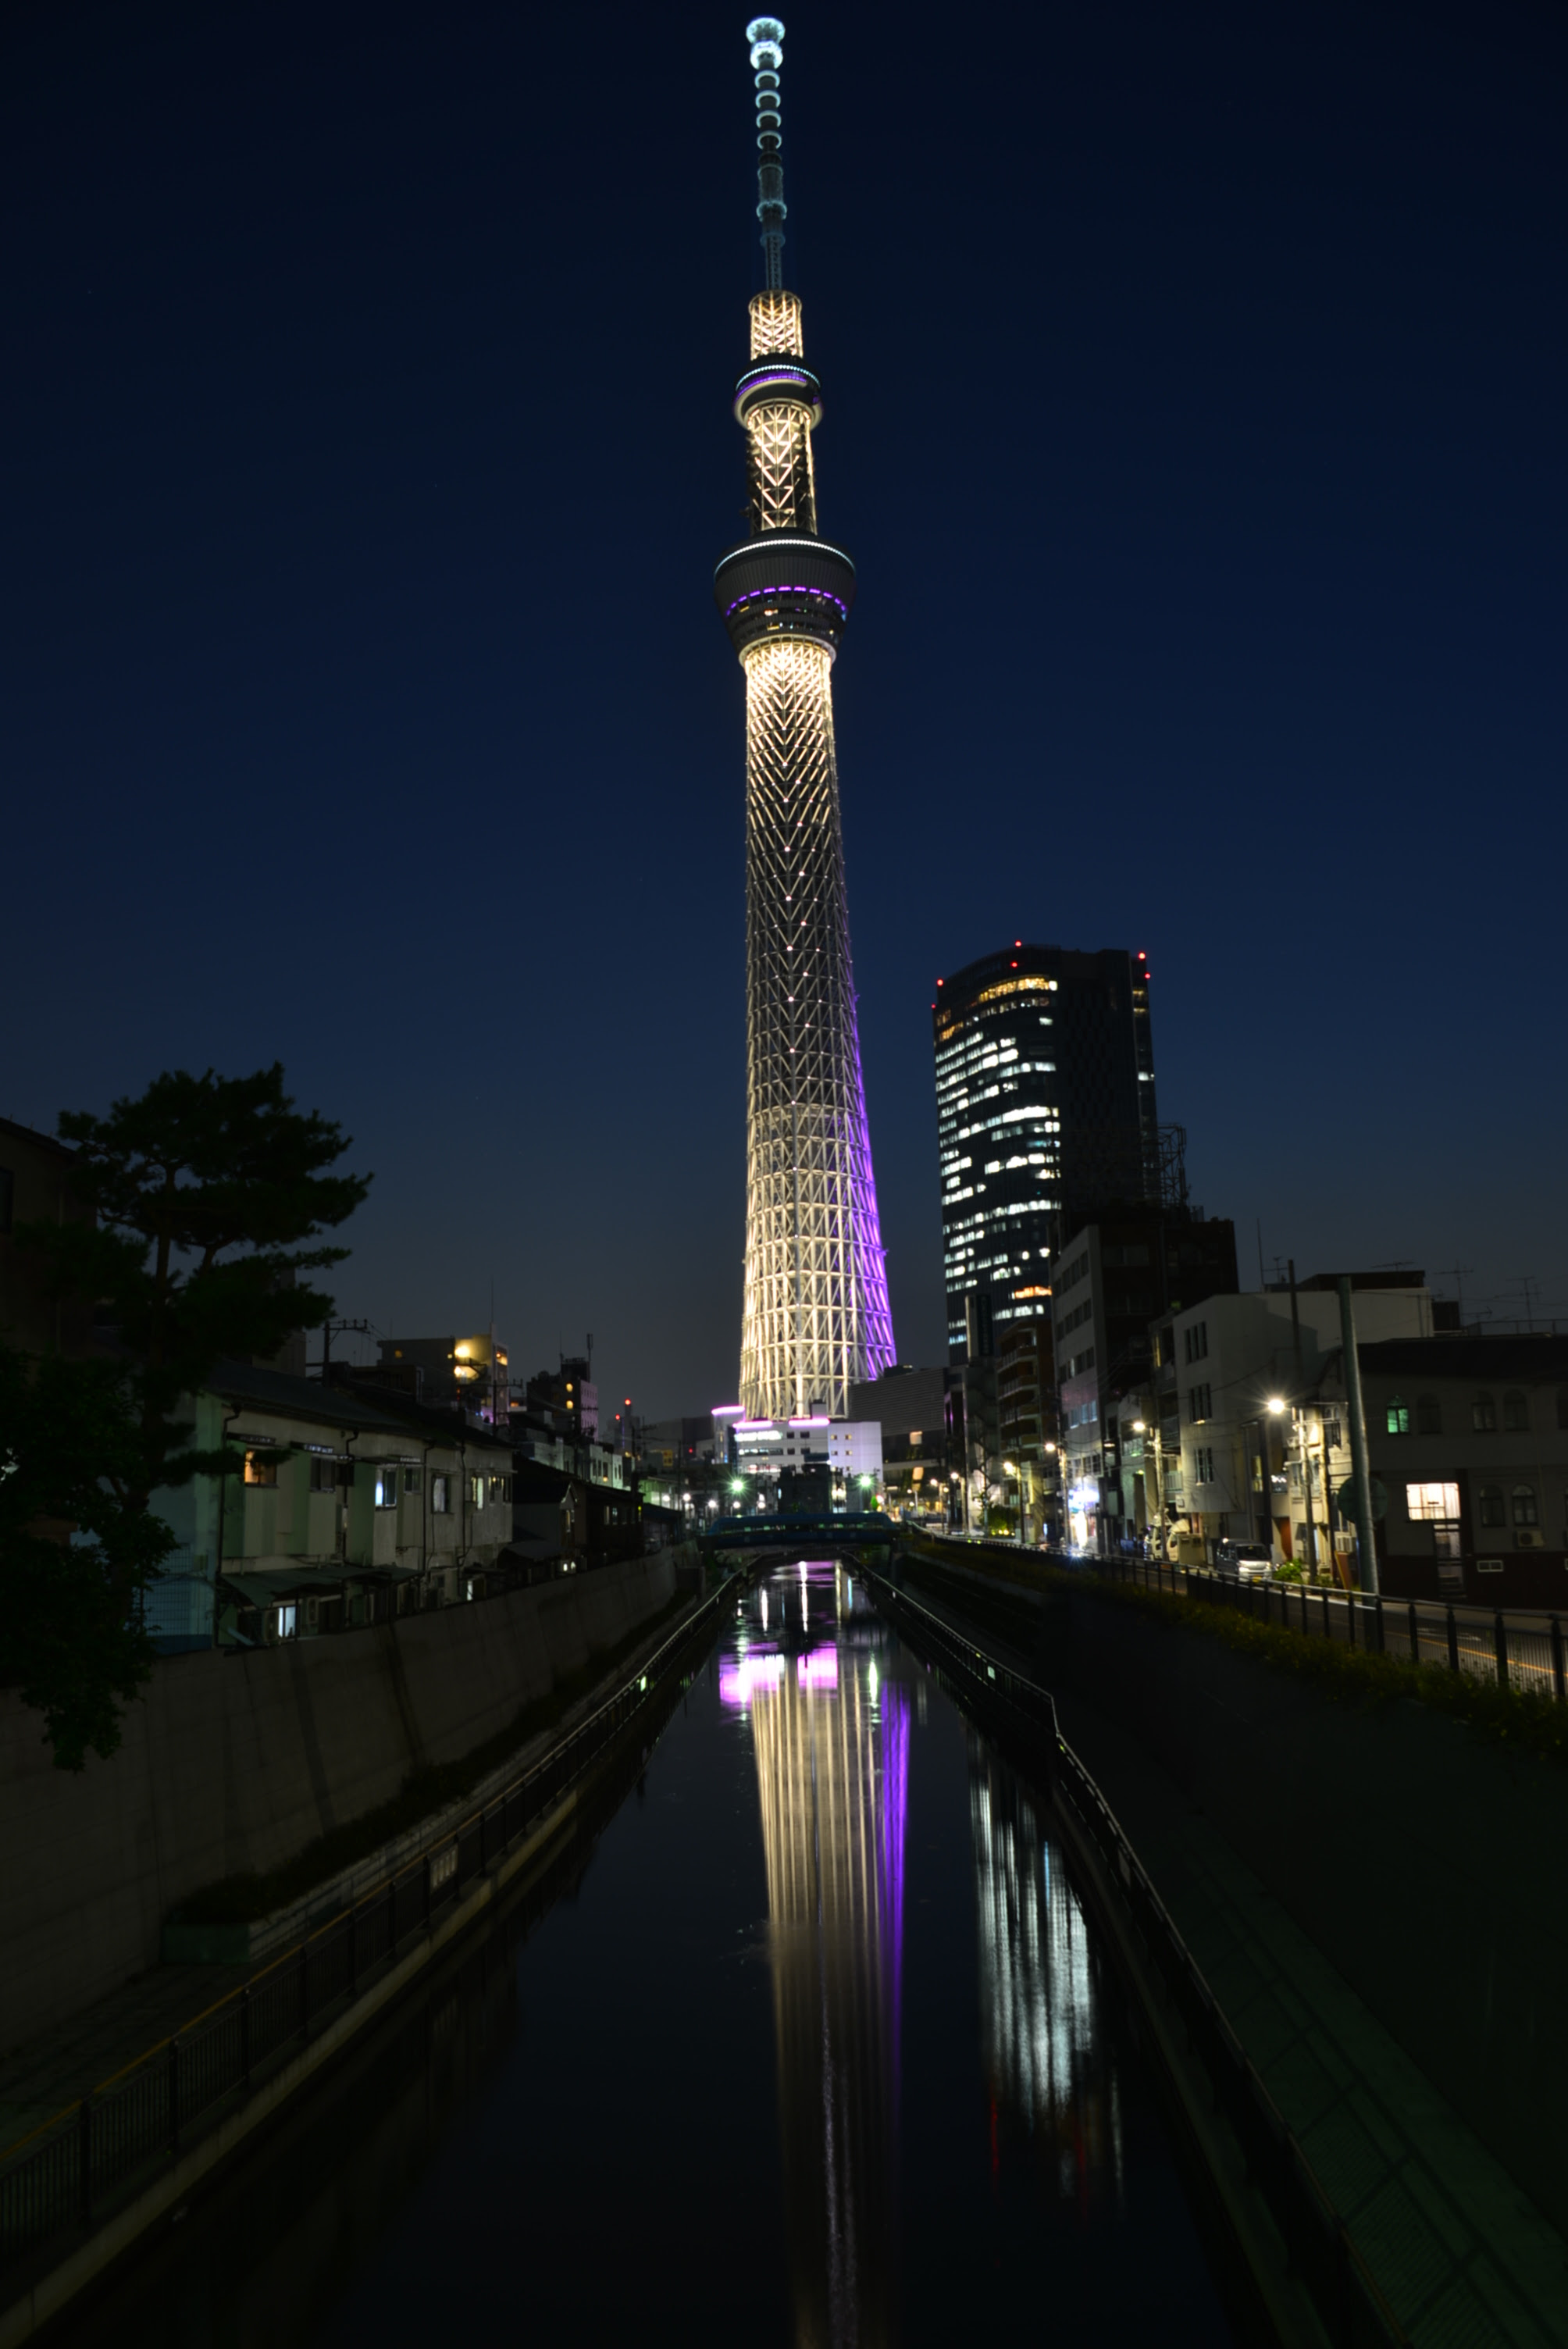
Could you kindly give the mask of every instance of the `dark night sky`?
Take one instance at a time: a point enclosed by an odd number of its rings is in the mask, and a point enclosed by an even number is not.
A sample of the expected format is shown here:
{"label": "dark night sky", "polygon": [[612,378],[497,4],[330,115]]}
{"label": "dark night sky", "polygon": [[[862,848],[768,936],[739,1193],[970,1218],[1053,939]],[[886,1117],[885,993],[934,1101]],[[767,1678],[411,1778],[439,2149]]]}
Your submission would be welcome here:
{"label": "dark night sky", "polygon": [[[741,530],[742,442],[727,411],[758,268],[745,5],[645,8],[48,2],[8,11],[1,106],[6,588],[0,714],[7,853],[2,1112],[47,1126],[179,1064],[238,1071],[280,1056],[302,1101],[343,1119],[376,1180],[338,1294],[385,1330],[445,1331],[496,1319],[523,1367],[593,1328],[603,1384],[652,1412],[702,1409],[735,1390],[743,1227],[742,682],[708,597],[713,559]],[[1304,1271],[1344,1260],[1472,1266],[1475,1298],[1533,1273],[1568,1312],[1559,938],[1563,855],[1565,17],[1545,5],[1219,5],[893,11],[801,3],[786,10],[787,262],[827,395],[818,453],[823,528],[856,554],[861,595],[835,684],[862,1044],[900,1355],[942,1358],[929,1008],[934,978],[1011,936],[1150,952],[1161,1114],[1188,1125],[1195,1195]]]}

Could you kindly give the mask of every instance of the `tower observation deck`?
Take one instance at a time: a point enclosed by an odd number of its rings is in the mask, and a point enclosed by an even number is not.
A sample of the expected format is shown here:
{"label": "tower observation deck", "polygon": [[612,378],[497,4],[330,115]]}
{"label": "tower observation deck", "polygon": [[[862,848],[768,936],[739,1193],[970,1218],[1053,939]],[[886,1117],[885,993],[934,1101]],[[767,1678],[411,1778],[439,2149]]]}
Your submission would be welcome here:
{"label": "tower observation deck", "polygon": [[782,285],[784,224],[780,88],[784,25],[760,16],[746,27],[757,93],[759,203],[767,285],[750,302],[750,358],[735,389],[734,412],[747,437],[750,533],[717,563],[715,597],[747,678],[748,1212],[739,1399],[752,1418],[848,1413],[850,1385],[877,1377],[895,1359],[863,1092],[848,922],[830,675],[855,595],[855,567],[847,554],[818,533],[812,436],[821,412],[820,382],[803,357],[800,299]]}

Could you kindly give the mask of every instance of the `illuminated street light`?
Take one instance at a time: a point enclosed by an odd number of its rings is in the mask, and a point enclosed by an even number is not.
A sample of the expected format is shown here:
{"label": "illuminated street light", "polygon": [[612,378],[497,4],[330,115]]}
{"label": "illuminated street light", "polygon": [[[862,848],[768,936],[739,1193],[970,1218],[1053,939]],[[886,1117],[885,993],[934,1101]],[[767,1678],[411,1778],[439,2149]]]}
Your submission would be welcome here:
{"label": "illuminated street light", "polygon": [[1282,1398],[1270,1398],[1267,1402],[1267,1408],[1270,1413],[1275,1415],[1282,1414],[1287,1408],[1286,1402]]}

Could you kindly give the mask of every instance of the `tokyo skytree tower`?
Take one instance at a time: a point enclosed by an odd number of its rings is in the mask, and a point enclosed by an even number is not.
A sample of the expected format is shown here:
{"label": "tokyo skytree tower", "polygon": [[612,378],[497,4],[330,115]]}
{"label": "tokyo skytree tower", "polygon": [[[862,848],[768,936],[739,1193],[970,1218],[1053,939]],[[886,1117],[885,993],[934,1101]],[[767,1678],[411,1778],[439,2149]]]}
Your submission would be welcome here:
{"label": "tokyo skytree tower", "polygon": [[750,363],[738,383],[733,411],[747,434],[750,535],[717,564],[715,595],[746,676],[748,726],[748,1216],[739,1401],[751,1418],[848,1414],[850,1384],[876,1377],[895,1360],[861,1076],[848,923],[830,673],[855,594],[854,566],[843,551],[818,536],[811,435],[820,415],[820,384],[803,358],[800,299],[782,287],[783,219],[780,92],[783,24],[760,16],[746,27],[757,90],[759,205],[767,284],[750,303]]}

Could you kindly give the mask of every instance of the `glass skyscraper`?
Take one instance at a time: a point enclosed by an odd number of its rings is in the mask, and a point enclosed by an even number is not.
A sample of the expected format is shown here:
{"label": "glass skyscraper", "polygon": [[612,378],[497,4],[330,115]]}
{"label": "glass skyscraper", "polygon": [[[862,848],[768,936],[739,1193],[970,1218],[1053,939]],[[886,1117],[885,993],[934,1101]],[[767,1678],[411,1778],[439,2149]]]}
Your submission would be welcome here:
{"label": "glass skyscraper", "polygon": [[1053,1256],[1060,1241],[1108,1206],[1159,1203],[1160,1156],[1146,957],[1121,949],[1089,953],[1019,943],[941,980],[933,1010],[949,1351],[954,1361],[992,1351],[994,1326],[1047,1312]]}

